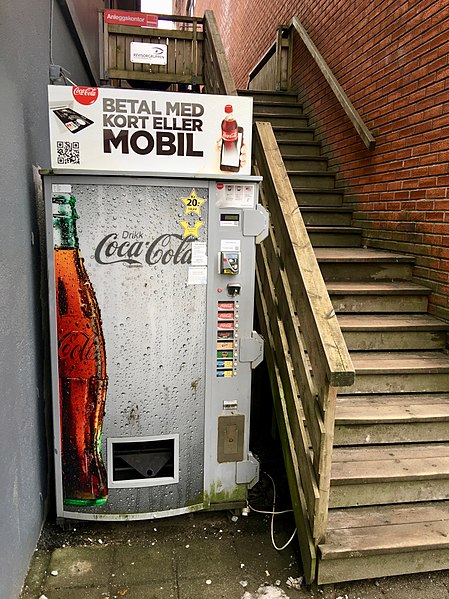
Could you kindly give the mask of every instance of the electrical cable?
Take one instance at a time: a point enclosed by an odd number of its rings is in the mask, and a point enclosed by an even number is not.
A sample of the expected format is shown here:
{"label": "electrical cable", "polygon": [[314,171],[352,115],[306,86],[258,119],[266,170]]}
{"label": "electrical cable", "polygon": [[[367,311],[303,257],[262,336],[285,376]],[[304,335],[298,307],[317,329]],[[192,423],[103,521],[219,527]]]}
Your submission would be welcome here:
{"label": "electrical cable", "polygon": [[76,87],[77,85],[76,83],[72,81],[69,77],[67,77],[66,73],[69,74],[71,74],[70,73],[61,67],[61,74],[65,82],[69,81],[68,82],[73,86]]}
{"label": "electrical cable", "polygon": [[273,503],[272,512],[268,511],[258,510],[254,508],[247,502],[247,505],[251,511],[257,512],[262,514],[271,515],[271,522],[270,526],[271,540],[273,546],[277,551],[281,551],[288,547],[296,535],[297,529],[296,527],[288,541],[281,547],[277,547],[274,536],[274,516],[293,512],[292,509],[285,510],[277,512],[275,511],[276,497],[276,488],[275,483],[272,477],[266,471],[265,473],[270,479],[272,483],[273,487]]}
{"label": "electrical cable", "polygon": [[291,509],[276,512],[270,511],[259,510],[253,507],[247,502],[247,504],[251,511],[253,511],[257,513],[268,515],[280,515],[293,512],[293,510]]}

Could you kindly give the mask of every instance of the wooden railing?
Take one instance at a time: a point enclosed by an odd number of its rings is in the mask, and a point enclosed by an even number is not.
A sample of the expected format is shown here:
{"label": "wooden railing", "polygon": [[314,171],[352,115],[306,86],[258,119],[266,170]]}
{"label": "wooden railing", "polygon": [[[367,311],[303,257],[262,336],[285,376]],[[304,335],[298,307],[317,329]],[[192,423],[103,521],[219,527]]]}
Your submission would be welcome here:
{"label": "wooden railing", "polygon": [[263,333],[268,343],[266,353],[275,400],[276,412],[281,435],[305,572],[306,580],[311,582],[314,578],[316,547],[324,538],[327,521],[337,388],[353,385],[354,369],[312,247],[270,123],[258,122],[255,126],[254,152],[256,173],[262,175],[261,200],[270,213],[272,225],[269,237],[259,246],[257,264],[257,306]]}
{"label": "wooden railing", "polygon": [[[171,21],[177,24],[178,29],[167,29],[136,27],[112,24],[103,22],[103,11],[99,11],[100,15],[100,44],[102,60],[100,67],[100,76],[103,81],[114,79],[134,80],[164,83],[203,84],[203,19],[194,17],[182,17],[174,15],[159,15],[160,20]],[[133,63],[130,59],[130,42],[143,42],[167,45],[167,65],[154,65]]]}
{"label": "wooden railing", "polygon": [[370,150],[375,150],[376,140],[351,102],[316,46],[297,17],[293,17],[289,25],[278,27],[277,40],[250,74],[249,89],[263,89],[260,84],[270,84],[264,89],[284,90],[291,88],[291,73],[294,37],[292,33],[296,32],[311,55],[364,144]]}
{"label": "wooden railing", "polygon": [[284,26],[280,26],[277,31],[276,39],[249,75],[248,88],[256,90],[268,90],[285,91],[291,88],[292,53],[290,49],[292,45],[291,38],[288,27]]}
{"label": "wooden railing", "polygon": [[230,95],[237,95],[235,84],[228,64],[225,51],[219,33],[214,13],[207,9],[204,14],[204,82],[207,93]]}
{"label": "wooden railing", "polygon": [[[233,95],[237,94],[213,12],[205,11],[204,18],[189,17],[174,15],[158,15],[161,20],[176,23],[177,29],[166,29],[124,26],[103,22],[103,11],[99,11],[100,42],[101,54],[100,76],[103,82],[114,80],[134,80],[164,84],[204,85],[206,93]],[[133,63],[130,58],[130,44],[134,41],[167,45],[167,65],[154,65]]]}

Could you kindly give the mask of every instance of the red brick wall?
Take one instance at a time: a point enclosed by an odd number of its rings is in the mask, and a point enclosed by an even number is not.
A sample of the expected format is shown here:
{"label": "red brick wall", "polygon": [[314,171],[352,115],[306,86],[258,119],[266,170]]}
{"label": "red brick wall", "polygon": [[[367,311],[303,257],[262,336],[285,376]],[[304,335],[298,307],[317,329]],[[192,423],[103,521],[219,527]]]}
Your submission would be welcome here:
{"label": "red brick wall", "polygon": [[212,0],[196,0],[195,11],[196,16],[202,16],[206,9],[212,9],[215,15],[235,81],[238,88],[247,88],[248,74],[257,63],[275,39],[278,24],[287,23],[296,12],[295,7],[299,4],[299,0],[274,0],[262,2],[258,0]]}
{"label": "red brick wall", "polygon": [[262,2],[243,0],[239,3],[228,0],[197,0],[197,14],[201,15],[207,7],[214,10],[237,86],[246,86],[249,72],[274,40],[277,25],[289,22],[292,15],[298,16],[352,102],[376,138],[377,146],[374,151],[366,150],[318,69],[296,35],[295,44],[293,83],[311,116],[311,124],[315,125],[331,166],[339,170],[337,185],[346,189],[346,200],[353,203],[355,210],[355,224],[364,228],[365,242],[371,246],[416,254],[416,278],[432,288],[431,311],[449,320],[449,69],[447,49],[447,32],[449,28],[449,4],[440,0],[414,0],[393,2],[385,0],[302,0]]}

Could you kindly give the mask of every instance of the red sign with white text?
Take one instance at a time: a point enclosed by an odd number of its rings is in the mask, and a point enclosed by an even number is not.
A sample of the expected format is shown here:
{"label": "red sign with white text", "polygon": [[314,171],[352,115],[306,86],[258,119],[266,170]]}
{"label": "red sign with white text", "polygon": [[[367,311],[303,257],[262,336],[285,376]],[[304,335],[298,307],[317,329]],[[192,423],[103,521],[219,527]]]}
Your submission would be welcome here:
{"label": "red sign with white text", "polygon": [[158,26],[158,15],[148,13],[123,11],[119,10],[105,10],[104,15],[104,22],[113,24],[140,27],[139,26],[157,28]]}

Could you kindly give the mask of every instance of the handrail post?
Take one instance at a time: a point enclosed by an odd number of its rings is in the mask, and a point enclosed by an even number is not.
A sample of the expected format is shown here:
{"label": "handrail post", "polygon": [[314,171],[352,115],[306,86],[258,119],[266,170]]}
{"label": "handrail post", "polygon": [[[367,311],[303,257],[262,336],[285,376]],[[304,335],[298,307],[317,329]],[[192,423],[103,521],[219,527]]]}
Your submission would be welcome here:
{"label": "handrail post", "polygon": [[197,34],[197,21],[196,18],[193,22],[193,28],[192,51],[192,85],[196,85],[198,72],[198,64],[197,66],[198,58],[198,50],[197,43],[198,45]]}
{"label": "handrail post", "polygon": [[[292,39],[289,26],[281,26],[277,28],[276,43],[276,59],[275,80],[275,84],[274,86],[276,91],[285,91],[290,89],[291,81],[291,66],[292,62],[291,41]],[[287,32],[287,37],[284,36]]]}
{"label": "handrail post", "polygon": [[288,52],[287,75],[287,90],[290,90],[292,87],[292,81],[293,59],[293,29],[289,26],[288,33]]}
{"label": "handrail post", "polygon": [[282,38],[283,30],[282,26],[277,28],[276,45],[276,61],[275,90],[279,92],[282,88],[281,74],[282,66]]}

